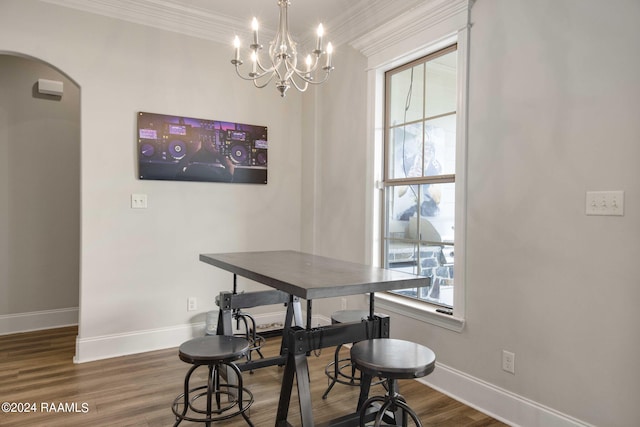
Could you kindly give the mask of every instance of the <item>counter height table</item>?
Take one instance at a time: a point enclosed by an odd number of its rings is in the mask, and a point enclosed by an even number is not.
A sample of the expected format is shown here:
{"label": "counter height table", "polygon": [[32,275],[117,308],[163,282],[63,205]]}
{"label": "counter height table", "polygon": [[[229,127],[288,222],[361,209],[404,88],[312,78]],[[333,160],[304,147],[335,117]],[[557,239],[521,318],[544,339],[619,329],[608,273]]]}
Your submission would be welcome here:
{"label": "counter height table", "polygon": [[[307,355],[314,350],[372,338],[389,337],[389,316],[374,315],[374,292],[428,286],[430,278],[294,251],[265,251],[209,254],[200,254],[201,261],[231,272],[234,276],[234,293],[221,293],[219,301],[222,325],[218,325],[218,333],[231,334],[230,310],[237,308],[244,308],[287,301],[287,313],[283,329],[281,355],[271,359],[247,362],[244,370],[285,363],[275,427],[290,427],[287,419],[292,390],[296,377],[302,427],[314,427],[308,370]],[[361,322],[337,324],[315,328],[311,327],[312,301],[317,298],[328,298],[369,293],[369,317]],[[239,294],[235,292],[237,275],[259,282],[275,289],[275,291],[254,292]],[[358,425],[357,411],[330,422],[330,426],[343,426]],[[306,327],[300,326],[299,299],[305,299],[307,304]],[[367,390],[362,389],[359,401],[363,401]]]}

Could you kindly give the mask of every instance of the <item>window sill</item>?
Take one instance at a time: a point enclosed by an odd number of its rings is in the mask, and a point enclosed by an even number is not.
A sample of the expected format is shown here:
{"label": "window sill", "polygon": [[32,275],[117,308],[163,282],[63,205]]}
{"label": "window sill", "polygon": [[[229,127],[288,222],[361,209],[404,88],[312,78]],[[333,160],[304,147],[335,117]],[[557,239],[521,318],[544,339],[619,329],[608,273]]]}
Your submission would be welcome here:
{"label": "window sill", "polygon": [[376,311],[396,313],[422,322],[431,324],[460,333],[464,329],[465,319],[451,315],[436,312],[437,306],[424,302],[418,301],[396,296],[388,293],[375,293],[375,304]]}

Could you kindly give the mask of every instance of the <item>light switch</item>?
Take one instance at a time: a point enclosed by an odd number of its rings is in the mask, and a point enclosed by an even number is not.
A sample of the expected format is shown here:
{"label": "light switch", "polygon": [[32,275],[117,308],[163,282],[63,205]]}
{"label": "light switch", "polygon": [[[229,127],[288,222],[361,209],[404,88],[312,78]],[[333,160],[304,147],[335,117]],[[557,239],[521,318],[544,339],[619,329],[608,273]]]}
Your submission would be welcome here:
{"label": "light switch", "polygon": [[131,208],[136,209],[146,209],[148,205],[147,204],[147,195],[145,194],[131,194]]}
{"label": "light switch", "polygon": [[587,191],[586,196],[586,215],[599,215],[624,216],[624,191]]}

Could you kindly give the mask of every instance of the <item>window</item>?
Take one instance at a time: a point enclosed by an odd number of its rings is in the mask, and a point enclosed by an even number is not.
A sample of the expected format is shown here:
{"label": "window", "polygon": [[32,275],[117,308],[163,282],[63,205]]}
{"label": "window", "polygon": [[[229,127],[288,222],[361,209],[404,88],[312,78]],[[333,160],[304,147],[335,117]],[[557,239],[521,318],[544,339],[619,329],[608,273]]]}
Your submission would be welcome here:
{"label": "window", "polygon": [[383,265],[387,268],[404,271],[431,278],[430,285],[422,288],[413,288],[394,291],[398,295],[427,302],[447,308],[454,308],[454,250],[457,135],[456,137],[458,93],[457,45],[455,44],[385,72],[384,165],[383,229],[382,248]]}

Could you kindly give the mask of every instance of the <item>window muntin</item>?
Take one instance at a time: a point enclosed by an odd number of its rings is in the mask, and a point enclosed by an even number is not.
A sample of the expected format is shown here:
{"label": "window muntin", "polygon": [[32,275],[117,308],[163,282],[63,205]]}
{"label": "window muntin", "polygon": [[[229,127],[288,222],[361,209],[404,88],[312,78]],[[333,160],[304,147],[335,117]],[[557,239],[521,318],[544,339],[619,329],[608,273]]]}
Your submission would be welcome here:
{"label": "window muntin", "polygon": [[456,58],[457,53],[455,45],[386,72],[385,175],[383,262],[386,268],[395,269],[429,277],[432,281],[428,287],[399,290],[394,293],[448,307],[453,307],[454,265],[455,178],[457,80]]}

